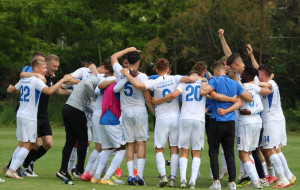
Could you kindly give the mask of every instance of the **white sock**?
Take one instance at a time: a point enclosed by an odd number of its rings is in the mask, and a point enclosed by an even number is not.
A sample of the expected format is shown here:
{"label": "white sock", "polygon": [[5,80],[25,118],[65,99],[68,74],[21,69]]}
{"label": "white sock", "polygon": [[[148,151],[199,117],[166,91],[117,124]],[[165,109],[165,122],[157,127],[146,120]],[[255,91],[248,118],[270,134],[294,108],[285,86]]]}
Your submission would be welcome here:
{"label": "white sock", "polygon": [[84,175],[86,175],[86,173],[90,170],[94,163],[97,158],[97,157],[99,153],[98,151],[94,149],[90,156],[84,172]]}
{"label": "white sock", "polygon": [[266,162],[263,162],[262,164],[265,175],[268,175],[268,170],[267,169]]}
{"label": "white sock", "polygon": [[99,153],[98,154],[96,160],[90,170],[90,175],[93,176],[94,176],[95,173],[98,166],[100,160],[105,151],[103,150]]}
{"label": "white sock", "polygon": [[126,150],[119,150],[114,157],[111,162],[111,164],[109,168],[103,178],[107,180],[112,176],[115,171],[119,166],[121,164],[124,157],[126,153]]}
{"label": "white sock", "polygon": [[73,147],[70,157],[68,164],[68,172],[70,173],[73,168],[75,168],[77,155],[77,148]]}
{"label": "white sock", "polygon": [[134,177],[133,166],[133,160],[127,162],[128,176]]}
{"label": "white sock", "polygon": [[245,163],[244,166],[245,171],[249,176],[251,180],[254,184],[257,184],[259,179],[259,177],[256,170],[255,165],[252,161],[249,161]]}
{"label": "white sock", "polygon": [[113,154],[113,150],[105,150],[105,152],[103,149],[102,153],[104,151],[104,152],[99,161],[94,177],[95,177],[95,179],[99,180],[102,172],[105,167],[109,161],[110,156]]}
{"label": "white sock", "polygon": [[183,157],[182,156],[179,160],[180,170],[180,174],[181,180],[182,182],[185,178],[186,181],[186,175],[187,167],[188,159]]}
{"label": "white sock", "polygon": [[177,154],[171,154],[171,161],[170,165],[171,169],[171,175],[170,179],[174,179],[175,181],[177,174],[179,162],[179,155]]}
{"label": "white sock", "polygon": [[134,154],[133,164],[133,168],[137,169],[138,165],[137,167],[137,154]]}
{"label": "white sock", "polygon": [[145,163],[145,159],[137,159],[137,175],[142,178],[143,178],[143,174]]}
{"label": "white sock", "polygon": [[13,154],[11,163],[13,163],[15,160],[18,153],[21,149],[21,148],[23,148],[18,146],[15,150]]}
{"label": "white sock", "polygon": [[272,167],[267,167],[269,177],[275,177],[275,172],[273,167],[271,166]]}
{"label": "white sock", "polygon": [[26,158],[29,153],[29,150],[23,147],[18,151],[18,154],[17,154],[15,159],[13,163],[11,163],[10,168],[15,171],[19,168]]}
{"label": "white sock", "polygon": [[283,170],[281,161],[278,155],[276,154],[272,154],[274,155],[271,155],[269,159],[274,169],[278,175],[280,181],[282,181],[285,177],[284,172]]}
{"label": "white sock", "polygon": [[294,175],[292,173],[289,168],[286,160],[285,157],[281,151],[279,154],[278,152],[278,155],[282,163],[282,168],[283,166],[284,173],[288,180],[291,180]]}
{"label": "white sock", "polygon": [[227,166],[224,154],[223,148],[221,148],[221,160],[222,170],[227,170]]}
{"label": "white sock", "polygon": [[201,162],[201,159],[196,157],[194,157],[192,163],[192,167],[191,176],[189,184],[191,184],[192,181],[195,185],[196,183],[196,181],[197,177]]}
{"label": "white sock", "polygon": [[164,156],[162,152],[158,152],[157,154],[156,152],[156,162],[159,174],[161,175],[159,176],[165,176],[166,174],[165,164],[165,160]]}
{"label": "white sock", "polygon": [[242,161],[241,160],[240,158],[239,160],[239,165],[240,163],[239,168],[239,172],[244,172],[245,174],[244,170],[244,167],[242,166],[244,166]]}

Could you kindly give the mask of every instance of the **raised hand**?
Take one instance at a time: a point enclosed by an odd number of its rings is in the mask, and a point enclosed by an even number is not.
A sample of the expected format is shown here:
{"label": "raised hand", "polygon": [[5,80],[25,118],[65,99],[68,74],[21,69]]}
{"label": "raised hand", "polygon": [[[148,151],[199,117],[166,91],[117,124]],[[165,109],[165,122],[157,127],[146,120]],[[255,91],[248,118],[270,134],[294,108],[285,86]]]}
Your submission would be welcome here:
{"label": "raised hand", "polygon": [[250,44],[247,44],[247,51],[249,56],[253,55],[253,50]]}
{"label": "raised hand", "polygon": [[220,38],[224,37],[224,30],[223,29],[219,29],[218,31],[219,35]]}

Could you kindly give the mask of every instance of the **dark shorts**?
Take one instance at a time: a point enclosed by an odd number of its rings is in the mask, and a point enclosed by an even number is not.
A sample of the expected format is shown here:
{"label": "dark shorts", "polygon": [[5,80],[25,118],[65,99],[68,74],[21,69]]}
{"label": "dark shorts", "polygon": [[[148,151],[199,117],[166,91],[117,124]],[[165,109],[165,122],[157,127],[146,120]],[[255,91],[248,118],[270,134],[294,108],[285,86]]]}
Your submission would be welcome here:
{"label": "dark shorts", "polygon": [[38,118],[37,123],[37,129],[38,137],[48,136],[52,136],[52,131],[51,126],[49,120],[50,119],[42,119]]}

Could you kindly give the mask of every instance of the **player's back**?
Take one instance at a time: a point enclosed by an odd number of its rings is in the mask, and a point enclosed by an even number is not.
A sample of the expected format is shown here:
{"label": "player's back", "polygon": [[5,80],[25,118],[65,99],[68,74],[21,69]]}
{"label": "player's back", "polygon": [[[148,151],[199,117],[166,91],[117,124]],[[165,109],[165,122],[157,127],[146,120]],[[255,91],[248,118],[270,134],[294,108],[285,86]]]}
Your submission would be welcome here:
{"label": "player's back", "polygon": [[16,85],[16,89],[20,91],[20,106],[17,112],[17,117],[20,117],[32,120],[37,120],[37,114],[39,102],[40,95],[43,88],[46,86],[43,81],[35,77],[32,77],[28,78],[22,78]]}
{"label": "player's back", "polygon": [[271,94],[270,92],[270,94],[266,96],[262,96],[262,98],[261,98],[264,108],[264,109],[261,116],[263,120],[279,120],[284,119],[284,117],[281,105],[280,95],[279,88],[277,84],[274,80],[270,80],[268,83],[272,84]]}
{"label": "player's back", "polygon": [[[254,110],[262,103],[261,101],[259,91],[260,93],[260,88],[257,84],[249,83],[245,83],[243,84],[245,88],[252,96],[253,101],[252,102],[248,102],[243,99],[242,100],[242,105],[240,108],[240,110],[245,109],[250,110],[252,114]],[[260,116],[258,112],[257,114],[245,115],[239,115],[239,122],[240,124],[249,123],[261,123],[262,121]]]}
{"label": "player's back", "polygon": [[201,80],[200,80],[190,83],[180,83],[177,87],[178,90],[182,92],[182,105],[181,110],[180,119],[190,119],[199,120],[203,122],[205,122],[205,112],[206,96],[204,96],[200,95]]}

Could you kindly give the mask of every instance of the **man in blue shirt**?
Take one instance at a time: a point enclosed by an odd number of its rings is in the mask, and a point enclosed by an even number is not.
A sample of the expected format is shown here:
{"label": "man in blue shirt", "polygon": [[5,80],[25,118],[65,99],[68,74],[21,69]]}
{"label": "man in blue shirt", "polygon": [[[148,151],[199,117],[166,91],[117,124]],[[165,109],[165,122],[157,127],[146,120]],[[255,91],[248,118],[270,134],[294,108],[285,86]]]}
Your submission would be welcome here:
{"label": "man in blue shirt", "polygon": [[[228,167],[229,177],[228,189],[236,189],[235,181],[236,175],[236,170],[234,154],[235,125],[235,115],[234,110],[239,108],[241,104],[237,104],[236,108],[231,102],[222,102],[215,100],[214,102],[214,106],[212,106],[212,114],[207,133],[208,139],[209,148],[209,152],[211,167],[214,178],[214,182],[210,189],[221,189],[221,185],[219,179],[219,169],[218,156],[220,143],[224,150],[226,162]],[[201,93],[207,94],[213,91],[230,97],[234,97],[236,95],[241,97],[247,101],[252,101],[252,96],[248,91],[244,90],[242,86],[237,82],[228,78],[230,77],[226,76],[225,66],[223,62],[216,62],[213,64],[214,74],[216,76],[211,78],[207,85],[205,79],[202,80]],[[217,112],[219,108],[226,109],[226,114],[222,115]]]}

